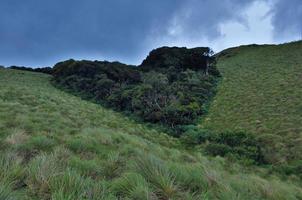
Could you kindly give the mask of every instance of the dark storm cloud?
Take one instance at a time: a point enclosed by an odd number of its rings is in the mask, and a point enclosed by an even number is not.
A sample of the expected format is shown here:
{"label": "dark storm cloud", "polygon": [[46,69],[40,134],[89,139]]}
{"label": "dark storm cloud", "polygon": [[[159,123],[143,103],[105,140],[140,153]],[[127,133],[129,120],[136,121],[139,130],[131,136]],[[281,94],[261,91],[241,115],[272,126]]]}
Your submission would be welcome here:
{"label": "dark storm cloud", "polygon": [[175,10],[179,4],[174,4],[172,0],[164,1],[158,4],[150,1],[127,0],[104,1],[92,0],[87,1],[61,0],[44,1],[38,0],[17,1],[17,0],[0,1],[0,44],[0,60],[12,60],[12,59],[29,61],[40,61],[57,57],[60,55],[72,55],[107,54],[115,54],[125,56],[129,56],[136,53],[141,47],[142,39],[148,33],[150,25],[155,23],[165,24],[170,14],[170,10]]}
{"label": "dark storm cloud", "polygon": [[10,65],[15,64],[31,65],[36,66],[54,63],[61,59],[66,59],[70,57],[78,58],[115,59],[127,62],[136,62],[152,48],[156,47],[155,39],[171,40],[178,38],[186,38],[190,39],[205,38],[213,40],[220,35],[219,24],[232,20],[244,22],[244,17],[241,11],[254,2],[254,0],[244,1],[238,0],[121,0],[37,0],[0,0],[0,64]]}
{"label": "dark storm cloud", "polygon": [[134,0],[114,0],[110,1],[90,0],[84,1],[76,0],[54,0],[50,1],[42,0],[28,0],[24,1],[16,0],[1,0],[0,5],[0,62],[7,64],[31,64],[35,65],[54,62],[59,58],[80,56],[84,57],[89,55],[100,56],[99,59],[112,58],[134,61],[139,54],[147,51],[148,46],[144,40],[151,35],[168,35],[174,18],[184,30],[181,34],[187,34],[194,37],[199,36],[214,37],[218,35],[217,27],[218,23],[224,20],[237,17],[234,11],[248,4],[238,0],[229,0],[215,1],[207,0],[203,1],[193,0],[154,0],[150,1]]}
{"label": "dark storm cloud", "polygon": [[272,2],[274,2],[272,10],[273,14],[273,18],[272,22],[274,27],[274,33],[276,37],[281,39],[285,39],[288,37],[293,35],[301,38],[302,36],[302,1],[300,0],[275,0]]}

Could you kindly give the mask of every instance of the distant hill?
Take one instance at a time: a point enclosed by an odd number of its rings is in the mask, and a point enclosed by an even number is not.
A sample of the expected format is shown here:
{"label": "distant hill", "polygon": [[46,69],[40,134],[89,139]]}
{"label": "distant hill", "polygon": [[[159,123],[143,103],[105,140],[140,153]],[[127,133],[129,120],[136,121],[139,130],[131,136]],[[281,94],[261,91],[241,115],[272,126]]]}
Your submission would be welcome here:
{"label": "distant hill", "polygon": [[30,67],[18,66],[11,66],[8,68],[12,69],[25,71],[38,72],[49,74],[53,73],[52,72],[52,68],[50,67],[33,68]]}
{"label": "distant hill", "polygon": [[263,143],[266,148],[266,158],[275,163],[289,162],[302,160],[302,55],[302,41],[279,45],[250,45],[237,47],[225,50],[216,55],[217,59],[217,66],[224,78],[219,85],[218,92],[213,101],[210,107],[208,116],[200,124],[201,127],[217,131],[228,130],[242,130],[256,135]]}

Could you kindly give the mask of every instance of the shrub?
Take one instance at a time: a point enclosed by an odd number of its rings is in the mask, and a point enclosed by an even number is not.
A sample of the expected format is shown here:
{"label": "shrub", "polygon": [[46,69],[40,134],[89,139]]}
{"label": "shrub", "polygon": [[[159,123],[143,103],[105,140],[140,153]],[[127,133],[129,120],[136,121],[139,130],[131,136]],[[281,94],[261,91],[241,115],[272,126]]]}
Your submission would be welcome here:
{"label": "shrub", "polygon": [[282,164],[279,166],[274,167],[276,171],[280,172],[279,173],[287,176],[292,175],[298,175],[302,180],[302,160],[296,160],[298,161],[293,161],[289,163],[286,163]]}
{"label": "shrub", "polygon": [[211,155],[215,156],[219,155],[220,156],[224,156],[232,154],[234,156],[239,159],[247,159],[259,164],[264,164],[265,162],[264,157],[262,151],[261,144],[258,139],[256,139],[254,135],[244,132],[234,132],[228,131],[219,133],[203,129],[193,125],[189,126],[182,127],[184,133],[181,138],[182,143],[188,146],[196,145],[205,144],[205,152]]}
{"label": "shrub", "polygon": [[219,155],[220,156],[224,156],[230,153],[232,153],[232,148],[230,146],[223,144],[215,143],[211,143],[206,146],[205,151],[209,154],[215,156]]}
{"label": "shrub", "polygon": [[213,141],[216,136],[216,133],[211,131],[199,128],[197,126],[191,125],[190,126],[186,126],[182,128],[182,132],[184,132],[181,138],[182,143],[189,147],[203,143],[207,141]]}

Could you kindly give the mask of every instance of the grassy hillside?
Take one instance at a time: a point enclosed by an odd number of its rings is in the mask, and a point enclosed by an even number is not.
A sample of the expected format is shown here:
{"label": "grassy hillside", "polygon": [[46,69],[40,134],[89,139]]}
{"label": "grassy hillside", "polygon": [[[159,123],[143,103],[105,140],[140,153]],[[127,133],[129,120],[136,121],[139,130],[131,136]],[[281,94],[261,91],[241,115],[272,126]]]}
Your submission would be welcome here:
{"label": "grassy hillside", "polygon": [[225,50],[218,55],[218,62],[217,66],[224,78],[218,88],[218,93],[210,108],[208,117],[203,121],[202,126],[206,128],[218,131],[229,129],[230,130],[241,130],[256,134],[266,147],[266,157],[274,163],[281,163],[285,161],[302,160],[302,57],[302,41],[280,45],[266,45],[258,46],[254,45],[237,47]]}
{"label": "grassy hillside", "polygon": [[302,199],[302,191],[300,186],[295,184],[294,180],[288,181],[283,181],[260,168],[246,169],[220,158],[206,158],[198,152],[187,152],[178,148],[179,144],[177,140],[135,122],[119,114],[56,89],[50,83],[50,76],[38,73],[0,69],[0,200],[23,199],[51,199],[55,200],[108,199],[252,199]]}

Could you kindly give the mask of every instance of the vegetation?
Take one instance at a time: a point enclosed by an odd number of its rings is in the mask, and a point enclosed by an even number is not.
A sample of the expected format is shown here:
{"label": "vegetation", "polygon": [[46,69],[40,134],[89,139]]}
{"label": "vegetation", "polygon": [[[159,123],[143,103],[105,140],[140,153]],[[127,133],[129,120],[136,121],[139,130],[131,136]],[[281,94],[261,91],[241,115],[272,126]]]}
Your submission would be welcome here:
{"label": "vegetation", "polygon": [[266,164],[266,161],[264,160],[261,144],[255,137],[254,135],[243,132],[227,132],[227,131],[219,133],[199,128],[196,126],[187,126],[184,133],[182,136],[181,140],[188,148],[193,147],[196,145],[201,145],[204,149],[207,154],[214,156],[230,156],[234,157],[239,160],[242,159],[251,163],[258,164]]}
{"label": "vegetation", "polygon": [[224,132],[227,130],[234,132],[246,132],[253,135],[257,140],[261,146],[264,158],[267,163],[272,163],[281,172],[286,172],[287,175],[295,173],[302,176],[301,169],[302,165],[302,109],[302,92],[301,88],[302,82],[301,76],[302,72],[302,41],[279,45],[264,45],[260,46],[256,45],[243,46],[225,50],[217,55],[217,66],[224,78],[219,85],[217,94],[210,106],[209,113],[202,121],[198,127],[216,132]]}
{"label": "vegetation", "polygon": [[269,170],[255,166],[247,168],[235,162],[219,157],[206,157],[199,151],[187,151],[183,149],[179,140],[137,122],[118,113],[64,92],[52,86],[50,82],[51,76],[39,73],[7,69],[0,69],[0,199],[6,200],[11,199],[30,200],[51,199],[55,200],[100,199],[214,199],[302,199],[301,183],[294,175],[289,179],[281,179]]}
{"label": "vegetation", "polygon": [[248,133],[242,132],[228,132],[216,133],[212,131],[208,131],[192,126],[195,120],[206,113],[206,106],[215,93],[215,87],[219,77],[219,73],[216,69],[210,48],[199,48],[191,49],[172,47],[174,48],[164,47],[152,51],[139,67],[129,66],[117,62],[81,61],[69,60],[56,64],[53,70],[54,79],[56,85],[62,86],[74,92],[78,92],[82,96],[90,98],[114,108],[118,111],[128,111],[141,117],[146,121],[167,125],[171,128],[170,133],[174,136],[182,136],[184,143],[189,143],[188,147],[192,147],[192,145],[199,145],[203,147],[206,153],[216,156],[231,156],[236,158],[249,160],[250,163],[263,164],[267,162],[263,159],[262,147],[261,143]]}
{"label": "vegetation", "polygon": [[180,125],[190,124],[200,116],[205,113],[204,106],[215,93],[215,88],[219,74],[212,61],[210,48],[200,48],[190,49],[173,47],[175,48],[164,47],[152,51],[139,67],[129,66],[117,62],[81,61],[70,60],[56,64],[53,70],[55,84],[79,93],[83,96],[91,98],[115,109],[119,111],[127,111],[135,114],[144,120],[150,122],[158,123],[174,128]]}
{"label": "vegetation", "polygon": [[[52,74],[52,69],[53,68],[49,67],[33,68],[21,66],[12,66],[8,68],[12,69],[25,71],[38,72],[49,74]],[[1,65],[0,67],[1,69]]]}

